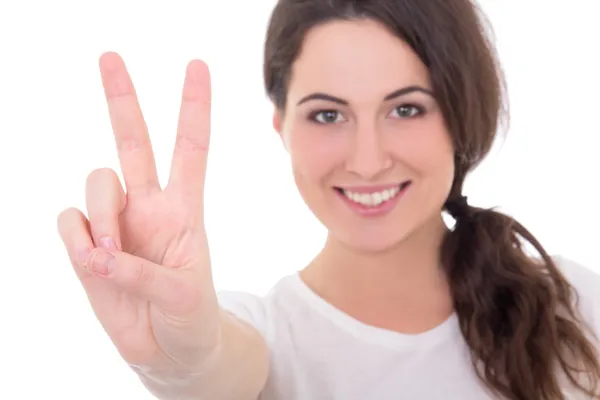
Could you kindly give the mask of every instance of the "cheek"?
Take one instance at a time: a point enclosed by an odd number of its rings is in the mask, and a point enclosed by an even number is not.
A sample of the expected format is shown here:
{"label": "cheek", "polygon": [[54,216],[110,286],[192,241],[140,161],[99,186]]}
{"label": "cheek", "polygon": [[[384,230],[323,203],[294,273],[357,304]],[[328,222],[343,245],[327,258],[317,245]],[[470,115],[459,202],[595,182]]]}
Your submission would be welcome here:
{"label": "cheek", "polygon": [[341,140],[343,136],[333,133],[319,132],[319,129],[304,127],[290,132],[289,141],[289,150],[294,173],[299,178],[312,181],[313,184],[327,179],[343,161],[344,149],[344,144]]}
{"label": "cheek", "polygon": [[398,135],[393,136],[393,143],[392,147],[395,151],[395,156],[405,164],[418,175],[424,177],[435,175],[441,177],[450,177],[452,180],[453,170],[454,155],[451,138],[443,122],[438,118],[430,118],[414,122],[412,127],[408,127]]}

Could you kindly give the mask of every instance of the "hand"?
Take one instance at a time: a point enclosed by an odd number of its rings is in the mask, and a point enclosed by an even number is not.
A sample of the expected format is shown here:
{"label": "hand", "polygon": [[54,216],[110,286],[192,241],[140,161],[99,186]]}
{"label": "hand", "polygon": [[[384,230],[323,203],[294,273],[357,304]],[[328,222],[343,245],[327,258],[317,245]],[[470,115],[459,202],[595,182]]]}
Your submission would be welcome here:
{"label": "hand", "polygon": [[74,268],[86,292],[96,316],[126,362],[140,371],[195,371],[217,350],[219,338],[219,309],[212,279],[209,251],[204,225],[203,210],[204,187],[210,131],[210,78],[207,65],[200,61],[191,61],[187,68],[180,111],[176,142],[168,185],[163,191],[159,184],[152,147],[131,79],[121,58],[116,53],[105,53],[100,59],[100,69],[126,190],[124,191],[116,173],[109,169],[95,170],[88,176],[86,187],[86,202],[88,218],[78,209],[67,209],[58,216],[58,228]]}

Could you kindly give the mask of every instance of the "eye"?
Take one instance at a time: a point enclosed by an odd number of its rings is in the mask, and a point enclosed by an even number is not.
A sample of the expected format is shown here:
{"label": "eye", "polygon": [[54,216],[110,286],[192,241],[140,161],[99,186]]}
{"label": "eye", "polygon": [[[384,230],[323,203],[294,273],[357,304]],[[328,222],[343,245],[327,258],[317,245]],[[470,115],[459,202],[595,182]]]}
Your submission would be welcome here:
{"label": "eye", "polygon": [[409,118],[414,117],[420,115],[424,113],[424,109],[422,107],[415,105],[409,104],[405,104],[395,108],[394,110],[398,115],[398,117],[403,119],[405,118]]}
{"label": "eye", "polygon": [[322,110],[311,113],[309,119],[318,123],[323,124],[331,124],[341,122],[341,115],[338,111],[334,110]]}

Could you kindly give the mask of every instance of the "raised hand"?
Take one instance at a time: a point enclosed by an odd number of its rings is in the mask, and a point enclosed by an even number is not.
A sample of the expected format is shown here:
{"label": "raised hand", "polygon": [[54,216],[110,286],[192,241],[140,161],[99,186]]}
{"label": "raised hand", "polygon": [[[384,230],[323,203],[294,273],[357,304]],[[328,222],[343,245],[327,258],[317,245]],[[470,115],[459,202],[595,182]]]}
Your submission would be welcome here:
{"label": "raised hand", "polygon": [[200,61],[193,61],[187,66],[174,153],[168,185],[162,190],[159,184],[151,143],[132,83],[122,59],[116,53],[105,53],[100,59],[101,74],[125,185],[123,189],[116,173],[109,169],[95,170],[88,176],[86,187],[87,217],[77,209],[67,209],[58,216],[58,228],[75,270],[87,294],[95,314],[125,360],[135,368],[145,371],[197,371],[219,346],[219,310],[212,279],[209,252],[203,218],[203,198],[210,130],[210,78],[207,65]]}

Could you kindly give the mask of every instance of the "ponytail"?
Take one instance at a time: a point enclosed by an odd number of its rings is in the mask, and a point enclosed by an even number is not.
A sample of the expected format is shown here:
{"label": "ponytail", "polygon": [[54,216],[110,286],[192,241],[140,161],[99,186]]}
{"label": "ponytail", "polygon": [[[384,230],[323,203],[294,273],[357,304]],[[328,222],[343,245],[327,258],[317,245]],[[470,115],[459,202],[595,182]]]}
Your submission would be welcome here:
{"label": "ponytail", "polygon": [[[576,293],[538,241],[520,224],[512,218],[496,211],[469,206],[465,196],[449,200],[444,207],[456,219],[456,224],[444,240],[442,253],[462,334],[471,351],[474,366],[480,379],[491,389],[509,399],[520,400],[563,400],[564,381],[558,378],[562,372],[574,387],[592,397],[598,396],[600,369],[597,352],[582,330],[583,325],[576,310]],[[527,243],[532,246],[541,257],[539,261],[527,255],[523,246]]]}

